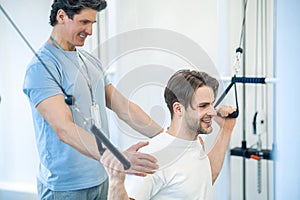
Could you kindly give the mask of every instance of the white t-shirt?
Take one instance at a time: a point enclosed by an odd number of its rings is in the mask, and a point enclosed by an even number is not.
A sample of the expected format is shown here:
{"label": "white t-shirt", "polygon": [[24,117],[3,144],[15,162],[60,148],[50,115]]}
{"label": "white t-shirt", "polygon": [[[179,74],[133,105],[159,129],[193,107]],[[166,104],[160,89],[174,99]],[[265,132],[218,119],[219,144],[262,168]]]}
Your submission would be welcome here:
{"label": "white t-shirt", "polygon": [[170,200],[182,199],[195,200],[208,200],[212,199],[212,178],[210,164],[208,157],[204,152],[200,143],[199,140],[189,141],[177,138],[167,133],[163,133],[151,139],[149,145],[141,149],[141,152],[148,153],[156,157],[158,161],[159,167],[155,174],[149,175],[145,177],[140,177],[132,175],[126,175],[125,186],[130,198],[138,200]]}

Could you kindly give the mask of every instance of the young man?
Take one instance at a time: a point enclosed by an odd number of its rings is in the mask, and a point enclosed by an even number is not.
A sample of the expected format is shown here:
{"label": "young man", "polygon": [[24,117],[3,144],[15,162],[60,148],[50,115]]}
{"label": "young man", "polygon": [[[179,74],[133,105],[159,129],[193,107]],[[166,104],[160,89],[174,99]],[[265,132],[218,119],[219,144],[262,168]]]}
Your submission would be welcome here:
{"label": "young man", "polygon": [[[180,70],[171,77],[165,89],[165,100],[171,115],[171,123],[167,131],[151,139],[149,145],[140,151],[151,154],[157,158],[160,168],[153,174],[143,177],[126,176],[126,181],[125,176],[117,162],[111,163],[111,167],[108,171],[110,175],[110,181],[116,184],[110,185],[109,194],[110,199],[134,199],[138,200],[161,199],[190,199],[205,200],[212,199],[212,186],[218,175],[222,167],[225,155],[236,119],[225,117],[236,110],[228,106],[223,106],[216,110],[213,105],[218,87],[218,81],[205,73],[201,72],[186,70]],[[212,132],[212,118],[220,125],[220,131],[216,142],[212,150],[207,155],[204,151],[203,140],[199,137],[200,133],[205,135]],[[121,183],[125,180],[125,187]],[[118,171],[111,169],[120,169]],[[220,116],[216,115],[218,112]]]}
{"label": "young man", "polygon": [[[94,135],[90,132],[90,128],[93,123],[109,135],[106,107],[112,110],[123,120],[136,130],[149,137],[153,137],[163,129],[135,104],[128,100],[116,90],[106,77],[99,61],[90,54],[78,48],[84,45],[86,38],[92,34],[92,27],[96,20],[97,11],[103,10],[106,6],[106,2],[98,0],[54,0],[50,16],[50,23],[53,27],[49,40],[42,46],[28,66],[24,82],[23,91],[28,96],[31,106],[38,150],[40,159],[38,178],[38,194],[40,199],[70,199],[74,200],[103,199],[107,198],[108,181],[104,166],[109,164],[110,160],[103,160],[102,164],[98,162],[101,158]],[[144,142],[134,145],[124,152],[125,156],[130,160],[132,167],[126,172],[133,174],[144,176],[149,173],[153,173],[157,168],[156,159],[152,156],[137,152],[142,147],[148,144]],[[76,98],[72,105],[66,105],[65,100],[67,94]],[[104,155],[110,156],[110,152],[105,150]]]}

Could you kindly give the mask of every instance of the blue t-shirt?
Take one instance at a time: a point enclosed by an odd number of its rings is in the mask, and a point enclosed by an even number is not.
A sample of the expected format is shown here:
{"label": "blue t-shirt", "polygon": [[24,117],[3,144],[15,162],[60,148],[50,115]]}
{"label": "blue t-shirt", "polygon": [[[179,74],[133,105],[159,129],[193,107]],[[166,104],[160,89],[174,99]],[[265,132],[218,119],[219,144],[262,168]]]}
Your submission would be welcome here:
{"label": "blue t-shirt", "polygon": [[[63,94],[62,90],[58,83],[62,86],[66,93],[74,96],[78,110],[73,106],[69,106],[72,112],[74,123],[89,131],[91,119],[90,107],[92,104],[92,99],[86,78],[87,76],[91,84],[96,103],[99,105],[100,111],[101,127],[105,133],[109,133],[106,113],[105,92],[104,87],[109,84],[99,61],[91,55],[83,50],[71,51],[64,51],[56,48],[48,43],[45,43],[37,53],[52,74],[50,74],[45,68],[39,60],[35,56],[30,63],[26,72],[23,88],[24,93],[28,96],[31,106],[34,125],[37,145],[40,160],[38,178],[41,182],[52,190],[57,191],[77,190],[92,187],[100,184],[108,178],[104,168],[101,163],[82,154],[64,142],[60,141],[58,137],[52,128],[39,113],[35,107],[42,101],[57,94]],[[83,58],[84,62],[81,62],[78,54]]]}

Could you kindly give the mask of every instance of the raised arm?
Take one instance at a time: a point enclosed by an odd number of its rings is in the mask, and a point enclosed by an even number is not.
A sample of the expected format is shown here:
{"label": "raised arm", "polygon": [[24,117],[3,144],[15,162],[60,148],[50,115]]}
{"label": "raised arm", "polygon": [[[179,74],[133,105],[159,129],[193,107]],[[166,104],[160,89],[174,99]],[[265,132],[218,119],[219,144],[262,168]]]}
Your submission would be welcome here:
{"label": "raised arm", "polygon": [[118,116],[118,117],[124,121],[134,129],[137,131],[150,138],[158,134],[163,131],[163,128],[150,118],[150,116],[145,113],[140,107],[126,98],[111,84],[109,84],[109,85],[105,87],[106,101],[106,103],[107,107],[114,111]]}
{"label": "raised arm", "polygon": [[123,168],[123,167],[118,160],[116,160],[110,152],[106,151],[102,157],[100,162],[106,163],[108,164],[104,165],[104,166],[109,176],[109,181],[108,196],[108,200],[127,200],[129,199],[124,185],[125,177],[125,172]]}
{"label": "raised arm", "polygon": [[[222,167],[227,149],[231,138],[232,132],[236,122],[236,118],[223,118],[219,116],[215,116],[215,120],[218,124],[220,127],[219,136],[218,134],[217,140],[213,148],[208,154],[209,159],[210,161],[212,173],[212,179],[213,183],[214,183],[218,176],[222,168]],[[222,106],[216,111],[219,113],[224,117],[229,116],[227,115],[235,111],[236,109],[229,106]]]}

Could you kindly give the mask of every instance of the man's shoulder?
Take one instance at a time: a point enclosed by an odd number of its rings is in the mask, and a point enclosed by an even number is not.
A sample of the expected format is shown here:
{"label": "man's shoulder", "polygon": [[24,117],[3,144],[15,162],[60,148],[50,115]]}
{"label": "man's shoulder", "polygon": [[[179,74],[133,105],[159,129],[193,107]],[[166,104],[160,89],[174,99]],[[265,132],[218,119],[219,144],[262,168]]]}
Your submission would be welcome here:
{"label": "man's shoulder", "polygon": [[149,144],[141,149],[141,152],[146,153],[147,153],[151,154],[156,152],[164,148],[165,144],[166,146],[169,140],[170,140],[167,133],[164,132],[157,135],[149,140],[148,139]]}
{"label": "man's shoulder", "polygon": [[31,69],[36,69],[40,71],[41,67],[40,69],[41,66],[45,68],[46,65],[48,70],[59,70],[60,72],[60,68],[64,65],[61,64],[64,59],[65,61],[64,55],[61,55],[61,52],[50,44],[46,42],[41,46],[28,64],[27,67],[27,71],[29,71]]}

